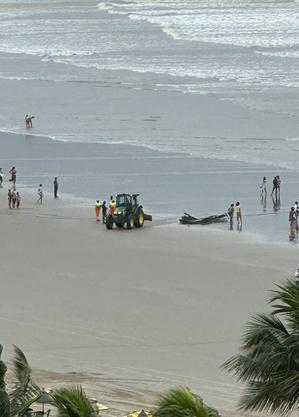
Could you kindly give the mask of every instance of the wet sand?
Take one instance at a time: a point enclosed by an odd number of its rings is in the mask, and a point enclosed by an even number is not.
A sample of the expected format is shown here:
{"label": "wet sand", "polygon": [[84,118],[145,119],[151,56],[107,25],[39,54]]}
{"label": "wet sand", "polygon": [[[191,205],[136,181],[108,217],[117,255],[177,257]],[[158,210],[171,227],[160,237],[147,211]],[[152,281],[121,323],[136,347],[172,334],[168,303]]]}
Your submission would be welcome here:
{"label": "wet sand", "polygon": [[41,208],[33,204],[34,196],[25,193],[21,210],[9,211],[6,207],[6,195],[1,190],[0,199],[0,217],[2,237],[0,272],[1,280],[1,343],[6,347],[5,354],[9,356],[8,345],[15,344],[24,349],[41,385],[54,386],[58,383],[82,382],[87,391],[111,408],[108,414],[119,415],[140,405],[151,406],[158,393],[172,386],[185,384],[201,395],[207,403],[219,408],[225,416],[236,412],[235,406],[242,388],[231,377],[219,370],[220,364],[237,351],[244,324],[254,312],[265,311],[270,289],[297,268],[297,248],[293,246],[258,243],[249,236],[224,232],[213,232],[154,222],[139,230],[106,231],[104,226],[95,222],[92,208],[77,208],[48,197]]}

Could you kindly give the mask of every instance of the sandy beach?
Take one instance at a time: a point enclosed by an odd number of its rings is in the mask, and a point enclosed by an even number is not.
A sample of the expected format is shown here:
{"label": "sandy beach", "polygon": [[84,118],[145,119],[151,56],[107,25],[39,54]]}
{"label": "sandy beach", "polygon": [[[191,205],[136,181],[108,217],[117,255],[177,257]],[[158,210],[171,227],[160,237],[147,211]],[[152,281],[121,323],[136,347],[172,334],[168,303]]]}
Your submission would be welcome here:
{"label": "sandy beach", "polygon": [[0,268],[1,284],[1,342],[5,347],[16,344],[25,351],[39,381],[44,386],[53,386],[63,383],[81,383],[93,395],[110,407],[108,415],[119,415],[140,406],[151,406],[157,394],[171,386],[185,384],[201,395],[207,403],[219,408],[224,416],[233,415],[241,388],[231,377],[219,370],[220,364],[237,351],[244,324],[254,312],[265,311],[268,292],[274,284],[291,275],[297,266],[297,247],[285,245],[258,244],[250,236],[237,234],[233,238],[226,232],[212,232],[202,229],[198,230],[173,224],[151,223],[140,230],[106,231],[104,225],[95,222],[93,208],[75,208],[48,198],[41,208],[32,203],[32,194],[25,195],[20,210],[7,210],[5,196],[1,191],[1,205],[0,218],[3,237]]}
{"label": "sandy beach", "polygon": [[[137,408],[150,408],[161,392],[178,385],[187,385],[209,405],[218,408],[223,417],[244,416],[236,409],[242,388],[231,376],[220,370],[220,365],[237,351],[245,324],[254,313],[266,311],[270,290],[298,268],[298,241],[289,242],[288,212],[298,197],[299,178],[298,7],[298,1],[180,1],[8,0],[0,0],[0,166],[4,172],[4,185],[0,192],[0,224],[2,235],[0,258],[0,304],[1,344],[5,346],[4,359],[10,361],[12,343],[24,350],[33,369],[34,378],[43,388],[78,383],[89,393],[110,408],[102,417],[119,417]],[[153,214],[154,221],[139,230],[108,230],[94,219],[94,200],[109,200],[110,194],[139,193],[146,212]],[[230,204],[241,201],[243,220],[242,233],[223,224],[207,228],[179,226],[178,218],[185,212],[201,217],[225,212]],[[17,170],[17,189],[21,194],[21,209],[9,210],[7,206],[8,172],[13,165]],[[281,201],[271,199],[272,181],[277,174],[281,179]],[[44,206],[37,206],[36,189],[42,182],[45,195]],[[264,175],[267,179],[268,200],[262,203],[260,185]],[[53,177],[59,177],[58,200],[53,199]],[[34,116],[32,129],[25,129],[25,114]]]}

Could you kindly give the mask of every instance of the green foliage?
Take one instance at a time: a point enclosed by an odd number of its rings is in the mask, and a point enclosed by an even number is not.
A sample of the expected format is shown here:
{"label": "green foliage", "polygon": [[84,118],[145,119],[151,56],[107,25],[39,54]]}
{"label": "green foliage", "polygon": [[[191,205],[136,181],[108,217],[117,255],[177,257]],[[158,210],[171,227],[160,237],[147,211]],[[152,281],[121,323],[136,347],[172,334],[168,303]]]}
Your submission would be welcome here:
{"label": "green foliage", "polygon": [[232,357],[222,366],[233,374],[240,380],[246,383],[246,388],[240,402],[240,408],[248,410],[278,412],[285,415],[298,408],[299,402],[299,286],[296,282],[288,280],[283,285],[277,286],[277,290],[273,291],[274,295],[269,302],[272,306],[271,314],[258,314],[248,323],[243,337],[240,354]]}
{"label": "green foliage", "polygon": [[170,390],[161,396],[157,404],[157,408],[154,412],[154,417],[219,417],[218,413],[215,409],[211,408],[204,404],[203,400],[198,396],[192,393],[189,388],[185,387],[178,387]]}
{"label": "green foliage", "polygon": [[51,395],[52,396],[54,405],[58,408],[58,417],[97,417],[97,413],[95,412],[91,402],[83,390],[81,386],[72,386],[70,387],[64,387],[54,391]]}
{"label": "green foliage", "polygon": [[2,389],[0,389],[0,417],[16,417],[23,414],[31,404],[39,398],[41,391],[39,387],[31,381],[31,370],[24,354],[20,349],[15,346],[14,351],[13,365],[14,375],[16,379],[12,390],[8,392],[5,389],[4,375],[6,371],[6,367],[4,363],[0,360],[0,370],[2,362],[2,369],[5,370],[2,380]]}
{"label": "green foliage", "polygon": [[0,390],[5,390],[5,382],[4,378],[7,370],[7,368],[5,364],[1,359],[2,351],[3,351],[3,347],[0,343]]}
{"label": "green foliage", "polygon": [[0,416],[3,417],[9,417],[11,416],[10,411],[10,403],[9,398],[5,390],[0,389]]}

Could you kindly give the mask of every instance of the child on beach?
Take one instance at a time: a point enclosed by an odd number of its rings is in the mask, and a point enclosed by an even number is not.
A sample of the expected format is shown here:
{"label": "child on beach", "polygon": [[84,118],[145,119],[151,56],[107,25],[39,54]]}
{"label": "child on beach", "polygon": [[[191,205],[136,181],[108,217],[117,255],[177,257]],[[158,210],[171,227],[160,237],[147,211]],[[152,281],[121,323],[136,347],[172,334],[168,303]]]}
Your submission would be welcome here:
{"label": "child on beach", "polygon": [[16,208],[19,209],[20,208],[20,204],[21,198],[19,192],[17,192],[16,195]]}
{"label": "child on beach", "polygon": [[96,221],[99,222],[100,220],[100,214],[102,205],[101,204],[99,200],[96,200],[95,209]]}
{"label": "child on beach", "polygon": [[234,204],[232,203],[228,209],[228,214],[230,221],[230,228],[232,231],[233,226],[233,222],[234,210]]}
{"label": "child on beach", "polygon": [[42,204],[43,200],[43,193],[42,184],[39,184],[38,193],[37,205],[38,204]]}
{"label": "child on beach", "polygon": [[11,189],[8,189],[8,206],[10,210],[12,207],[12,194]]}
{"label": "child on beach", "polygon": [[16,208],[16,204],[17,196],[16,198],[16,193],[13,189],[12,194],[12,198],[11,196],[12,202],[12,208],[14,209]]}

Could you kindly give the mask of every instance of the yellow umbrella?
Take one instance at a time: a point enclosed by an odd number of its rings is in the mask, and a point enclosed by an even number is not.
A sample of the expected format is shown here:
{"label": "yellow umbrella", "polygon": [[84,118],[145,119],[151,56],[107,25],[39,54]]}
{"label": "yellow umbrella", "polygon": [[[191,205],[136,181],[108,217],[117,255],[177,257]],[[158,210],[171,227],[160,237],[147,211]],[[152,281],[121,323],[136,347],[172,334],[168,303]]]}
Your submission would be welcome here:
{"label": "yellow umbrella", "polygon": [[98,414],[99,412],[104,410],[108,410],[108,407],[102,404],[95,398],[89,398],[90,402],[91,402],[94,409]]}
{"label": "yellow umbrella", "polygon": [[126,416],[124,417],[153,417],[150,411],[149,410],[145,410],[141,409],[143,410],[137,410],[132,412]]}

